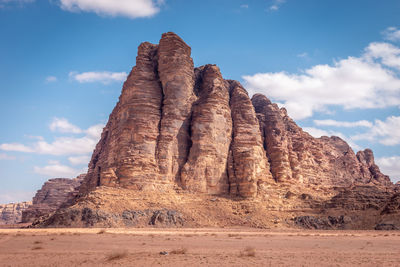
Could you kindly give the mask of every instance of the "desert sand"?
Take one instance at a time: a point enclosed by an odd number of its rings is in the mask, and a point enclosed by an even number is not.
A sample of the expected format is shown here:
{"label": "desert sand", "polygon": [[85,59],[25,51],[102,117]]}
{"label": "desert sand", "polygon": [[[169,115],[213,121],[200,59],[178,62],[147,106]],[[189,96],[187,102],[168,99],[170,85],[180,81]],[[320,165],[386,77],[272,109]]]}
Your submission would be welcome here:
{"label": "desert sand", "polygon": [[64,228],[66,229],[0,229],[0,266],[99,266],[112,265],[137,266],[260,266],[400,266],[400,232],[390,231],[310,231],[290,230],[284,231],[245,229],[121,229],[102,229]]}

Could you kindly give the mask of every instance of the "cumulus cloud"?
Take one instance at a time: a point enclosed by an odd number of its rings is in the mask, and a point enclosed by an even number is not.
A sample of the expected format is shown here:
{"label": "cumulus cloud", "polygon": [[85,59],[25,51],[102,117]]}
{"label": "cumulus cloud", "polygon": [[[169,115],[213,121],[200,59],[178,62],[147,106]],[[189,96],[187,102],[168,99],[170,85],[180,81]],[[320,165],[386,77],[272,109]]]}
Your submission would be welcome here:
{"label": "cumulus cloud", "polygon": [[348,127],[346,128],[355,127],[365,127],[370,128],[374,125],[370,122],[365,120],[355,121],[356,122],[338,121],[329,119],[327,120],[314,120],[314,123],[319,126],[325,126],[344,127]]}
{"label": "cumulus cloud", "polygon": [[390,116],[384,121],[379,120],[375,120],[374,124],[368,132],[352,136],[352,140],[362,140],[377,141],[382,144],[389,146],[396,145],[400,144],[400,116],[398,117],[394,116]]}
{"label": "cumulus cloud", "polygon": [[70,123],[67,119],[63,118],[54,118],[49,127],[51,131],[56,132],[67,133],[71,133],[78,134],[82,132],[82,130],[78,127]]}
{"label": "cumulus cloud", "polygon": [[42,167],[34,166],[34,171],[35,173],[50,177],[71,178],[75,177],[81,173],[83,172],[81,170],[77,170],[68,166],[60,164],[59,162],[55,161],[51,161],[50,160],[49,165]]}
{"label": "cumulus cloud", "polygon": [[118,82],[125,81],[127,74],[126,72],[114,72],[103,71],[99,72],[82,72],[84,73],[71,72],[69,73],[69,77],[74,80],[80,83],[87,83],[100,82],[104,84],[108,84],[112,82]]}
{"label": "cumulus cloud", "polygon": [[350,57],[335,62],[331,65],[317,65],[305,70],[300,74],[291,74],[286,72],[270,73],[260,73],[242,76],[250,93],[263,93],[274,100],[282,103],[292,118],[297,119],[303,119],[312,116],[314,112],[328,112],[331,106],[340,106],[346,109],[353,109],[384,108],[392,106],[400,106],[400,79],[397,72],[392,69],[399,67],[399,48],[387,43],[371,43],[365,50],[361,57]]}
{"label": "cumulus cloud", "polygon": [[400,48],[388,43],[380,43],[374,42],[369,45],[366,49],[366,51],[365,58],[378,60],[381,64],[400,70]]}
{"label": "cumulus cloud", "polygon": [[73,165],[79,165],[88,164],[90,160],[90,156],[86,155],[82,156],[78,156],[72,157],[68,157],[69,162]]}
{"label": "cumulus cloud", "polygon": [[58,131],[64,133],[84,134],[84,136],[76,137],[68,137],[64,136],[55,138],[51,143],[42,138],[37,140],[36,142],[28,146],[20,143],[8,143],[0,144],[0,150],[9,151],[25,152],[30,153],[53,155],[83,155],[92,153],[100,137],[104,125],[100,124],[94,125],[90,127],[86,130],[82,130],[76,126],[68,122],[68,120],[64,119],[55,118],[49,127],[53,131]]}
{"label": "cumulus cloud", "polygon": [[388,27],[383,33],[385,39],[391,41],[400,41],[400,30],[395,27]]}
{"label": "cumulus cloud", "polygon": [[83,11],[86,12],[93,12],[99,15],[114,16],[120,16],[127,17],[132,19],[142,17],[150,17],[156,14],[160,11],[160,6],[165,2],[162,0],[156,0],[158,1],[150,0],[60,0],[61,8],[68,11],[75,12]]}
{"label": "cumulus cloud", "polygon": [[392,180],[393,181],[398,182],[396,181],[400,181],[400,156],[392,156],[390,157],[385,157],[377,158],[376,161],[381,170],[384,174],[389,175]]}
{"label": "cumulus cloud", "polygon": [[4,153],[0,153],[0,160],[14,160],[17,158],[14,156],[8,155]]}
{"label": "cumulus cloud", "polygon": [[23,152],[30,153],[35,151],[31,148],[22,144],[18,143],[3,143],[5,144],[0,144],[0,149],[6,151],[10,151]]}

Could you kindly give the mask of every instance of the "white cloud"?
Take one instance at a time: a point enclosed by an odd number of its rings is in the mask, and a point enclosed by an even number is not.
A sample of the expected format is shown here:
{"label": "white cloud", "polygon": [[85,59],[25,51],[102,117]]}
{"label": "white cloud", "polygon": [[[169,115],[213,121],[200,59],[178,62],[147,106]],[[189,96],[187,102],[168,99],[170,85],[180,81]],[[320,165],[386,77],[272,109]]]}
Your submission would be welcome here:
{"label": "white cloud", "polygon": [[88,136],[93,138],[96,139],[100,139],[100,137],[104,127],[104,124],[98,124],[90,127],[86,130],[85,131],[85,132]]}
{"label": "white cloud", "polygon": [[53,76],[48,76],[47,78],[46,76],[45,82],[48,83],[56,82],[58,80],[57,77]]}
{"label": "white cloud", "polygon": [[352,136],[352,140],[362,140],[377,141],[382,144],[389,146],[396,145],[400,144],[400,116],[398,117],[394,116],[390,116],[384,121],[379,120],[375,120],[374,124],[368,132]]}
{"label": "white cloud", "polygon": [[355,143],[354,143],[352,139],[346,136],[342,133],[334,131],[329,130],[325,130],[317,128],[311,127],[303,127],[303,129],[306,133],[307,132],[312,136],[316,138],[318,138],[322,136],[329,136],[327,137],[333,136],[337,136],[346,141],[351,148],[356,151],[361,150],[361,147]]}
{"label": "white cloud", "polygon": [[30,153],[35,151],[31,148],[22,144],[18,143],[3,143],[5,144],[0,144],[0,149],[6,151],[10,151],[23,152]]}
{"label": "white cloud", "polygon": [[368,59],[375,59],[381,62],[381,64],[400,70],[400,48],[388,43],[378,43],[374,42],[376,43],[372,43],[366,48],[366,52],[365,57]]}
{"label": "white cloud", "polygon": [[78,156],[72,157],[68,157],[69,162],[73,165],[81,165],[86,164],[86,165],[88,164],[90,160],[90,156],[85,155],[83,156]]}
{"label": "white cloud", "polygon": [[389,175],[393,182],[394,181],[400,181],[400,156],[393,156],[391,157],[385,157],[377,158],[376,161],[377,165],[379,166],[383,174]]}
{"label": "white cloud", "polygon": [[249,5],[247,4],[243,4],[239,7],[246,9],[250,8],[249,7]]}
{"label": "white cloud", "polygon": [[298,53],[297,57],[302,58],[308,58],[308,53],[306,52],[304,52],[299,54]]}
{"label": "white cloud", "polygon": [[15,203],[26,201],[32,201],[32,199],[36,192],[16,191],[0,191],[0,204],[4,204]]}
{"label": "white cloud", "polygon": [[92,153],[96,144],[99,140],[89,136],[85,136],[80,138],[67,137],[63,137],[57,138],[51,143],[44,141],[39,141],[33,145],[33,151],[39,154],[58,155],[78,155]]}
{"label": "white cloud", "polygon": [[0,153],[0,160],[14,160],[17,158],[14,156],[8,155],[4,153]]}
{"label": "white cloud", "polygon": [[77,134],[82,132],[82,130],[78,127],[70,123],[67,119],[63,118],[56,118],[58,117],[54,118],[49,127],[51,131],[55,132],[68,133],[72,133]]}
{"label": "white cloud", "polygon": [[86,72],[80,73],[74,72],[70,72],[69,75],[70,78],[79,82],[80,83],[87,83],[100,82],[104,84],[108,84],[112,82],[118,82],[125,81],[127,74],[126,72],[114,72],[102,71],[100,72]]}
{"label": "white cloud", "polygon": [[314,123],[319,126],[326,126],[345,127],[349,128],[352,127],[366,127],[370,128],[374,125],[370,122],[365,120],[357,121],[353,122],[339,121],[329,119],[327,120],[314,120]]}
{"label": "white cloud", "polygon": [[400,30],[399,30],[395,27],[388,27],[383,33],[385,39],[391,41],[400,41]]}
{"label": "white cloud", "polygon": [[77,12],[81,11],[88,12],[94,12],[99,15],[116,16],[121,16],[131,18],[150,17],[156,14],[160,11],[160,7],[164,1],[144,0],[60,0],[61,8],[68,11]]}
{"label": "white cloud", "polygon": [[331,65],[317,65],[305,70],[302,74],[292,74],[284,72],[272,73],[259,73],[252,75],[242,76],[250,93],[262,93],[276,101],[282,102],[287,109],[291,117],[295,119],[300,119],[311,117],[314,112],[327,112],[331,106],[340,106],[346,109],[353,109],[384,108],[392,106],[400,106],[400,79],[397,73],[387,67],[397,67],[399,48],[385,43],[372,43],[366,49],[364,54],[360,57],[350,57],[335,62]]}
{"label": "white cloud", "polygon": [[273,4],[268,8],[273,11],[277,11],[280,7],[282,4],[286,2],[286,0],[275,0]]}
{"label": "white cloud", "polygon": [[65,165],[63,165],[58,162],[49,162],[49,165],[42,167],[34,166],[34,171],[35,173],[50,177],[67,178],[71,178],[75,177],[81,173],[81,170],[77,170]]}
{"label": "white cloud", "polygon": [[60,119],[56,118],[50,126],[51,131],[58,131],[64,133],[72,133],[76,134],[83,133],[86,135],[79,137],[56,137],[53,142],[49,142],[41,138],[34,143],[28,146],[18,143],[8,143],[0,144],[0,150],[9,151],[25,152],[52,155],[83,155],[92,153],[101,135],[102,129],[105,126],[101,124],[93,125],[86,130],[82,130],[70,123],[65,119]]}

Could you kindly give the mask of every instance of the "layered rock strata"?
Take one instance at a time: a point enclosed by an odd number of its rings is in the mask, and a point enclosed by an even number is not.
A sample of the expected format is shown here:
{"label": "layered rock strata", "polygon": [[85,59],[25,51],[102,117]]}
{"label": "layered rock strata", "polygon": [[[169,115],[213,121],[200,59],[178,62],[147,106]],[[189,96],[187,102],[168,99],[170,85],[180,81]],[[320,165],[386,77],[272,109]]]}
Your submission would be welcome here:
{"label": "layered rock strata", "polygon": [[20,203],[0,204],[0,225],[11,224],[16,224],[21,222],[22,220],[22,212],[28,208],[32,203],[33,202],[22,202]]}
{"label": "layered rock strata", "polygon": [[150,190],[163,191],[173,188],[181,188],[190,192],[247,197],[263,196],[271,185],[294,184],[298,186],[343,187],[371,184],[379,186],[394,187],[388,176],[383,175],[375,163],[371,150],[360,151],[356,155],[346,142],[338,137],[328,137],[314,138],[300,128],[288,115],[284,108],[280,108],[263,95],[255,94],[251,100],[246,91],[238,82],[224,79],[216,65],[210,65],[194,68],[190,47],[174,33],[163,34],[158,45],[143,42],[139,47],[136,63],[123,86],[122,94],[112,113],[93,154],[89,167],[89,172],[80,189],[80,194],[85,194],[100,186],[120,187],[138,190]]}
{"label": "layered rock strata", "polygon": [[64,204],[71,200],[75,198],[78,192],[78,188],[81,184],[86,175],[82,174],[77,177],[73,179],[63,178],[55,178],[51,179],[44,183],[41,189],[37,191],[37,192],[33,198],[31,205],[22,211],[22,216],[21,221],[25,223],[31,222],[40,217],[55,211]]}

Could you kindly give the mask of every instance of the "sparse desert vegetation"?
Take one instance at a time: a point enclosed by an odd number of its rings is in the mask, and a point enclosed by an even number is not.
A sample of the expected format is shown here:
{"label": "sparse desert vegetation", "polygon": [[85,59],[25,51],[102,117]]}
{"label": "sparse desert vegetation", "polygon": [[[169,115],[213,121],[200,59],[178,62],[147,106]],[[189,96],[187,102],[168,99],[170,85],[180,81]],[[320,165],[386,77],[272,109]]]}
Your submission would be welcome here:
{"label": "sparse desert vegetation", "polygon": [[106,260],[109,261],[119,260],[124,258],[128,256],[128,251],[126,250],[117,250],[113,251],[106,256]]}
{"label": "sparse desert vegetation", "polygon": [[[400,234],[395,231],[380,232],[372,231],[311,231],[293,230],[287,231],[261,230],[245,228],[237,229],[154,229],[107,228],[107,235],[100,229],[65,228],[61,229],[25,229],[18,232],[14,229],[0,229],[0,265],[35,266],[56,266],[61,262],[66,266],[79,266],[129,265],[142,266],[154,265],[169,266],[196,266],[200,265],[231,266],[320,266],[332,261],[338,266],[398,266],[400,259],[398,248],[400,241]],[[24,255],[16,258],[15,255]]]}
{"label": "sparse desert vegetation", "polygon": [[180,248],[172,250],[171,250],[170,254],[180,255],[181,254],[186,254],[187,252],[187,248]]}
{"label": "sparse desert vegetation", "polygon": [[248,246],[244,249],[244,250],[240,252],[240,256],[243,257],[255,257],[256,255],[256,249],[254,247]]}

